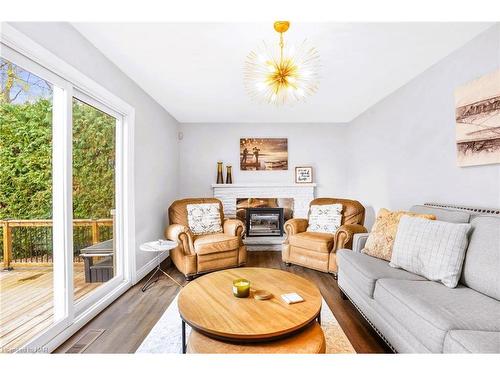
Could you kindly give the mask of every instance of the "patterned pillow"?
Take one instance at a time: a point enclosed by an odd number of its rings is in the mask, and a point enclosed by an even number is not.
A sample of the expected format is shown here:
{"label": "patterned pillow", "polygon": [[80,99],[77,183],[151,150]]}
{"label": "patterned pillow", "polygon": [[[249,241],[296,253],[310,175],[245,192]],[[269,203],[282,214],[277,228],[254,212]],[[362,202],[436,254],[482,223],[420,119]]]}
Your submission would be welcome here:
{"label": "patterned pillow", "polygon": [[188,225],[193,234],[198,235],[202,234],[217,233],[223,232],[219,208],[219,204],[215,203],[205,203],[203,204],[189,204],[186,206],[187,210]]}
{"label": "patterned pillow", "polygon": [[394,249],[391,259],[390,266],[397,268],[402,268],[410,272],[423,276],[432,281],[440,281],[446,286],[452,288],[456,287],[460,278],[468,242],[468,233],[472,224],[464,223],[452,223],[441,221],[434,221],[412,217],[403,217],[400,222],[394,244]]}
{"label": "patterned pillow", "polygon": [[366,242],[365,247],[361,252],[368,255],[388,261],[390,261],[393,249],[394,240],[395,238],[400,220],[404,216],[413,216],[431,220],[435,220],[437,218],[433,215],[425,214],[419,214],[403,211],[398,211],[392,212],[384,208],[381,208],[372,229]]}
{"label": "patterned pillow", "polygon": [[331,204],[329,205],[311,205],[310,207],[309,224],[307,228],[307,232],[316,232],[334,234],[341,225],[342,215],[342,204]]}

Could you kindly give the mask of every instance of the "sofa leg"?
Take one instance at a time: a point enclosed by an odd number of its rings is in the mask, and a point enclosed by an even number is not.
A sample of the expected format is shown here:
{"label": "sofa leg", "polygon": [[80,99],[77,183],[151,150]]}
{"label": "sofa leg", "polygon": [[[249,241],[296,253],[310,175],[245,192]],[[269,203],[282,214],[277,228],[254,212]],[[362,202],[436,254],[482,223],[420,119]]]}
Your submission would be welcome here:
{"label": "sofa leg", "polygon": [[342,299],[343,300],[347,300],[348,298],[346,294],[340,289],[340,295]]}
{"label": "sofa leg", "polygon": [[288,262],[284,262],[285,266],[290,267],[291,265],[292,264]]}
{"label": "sofa leg", "polygon": [[186,275],[185,278],[186,282],[187,280],[188,282],[193,280],[194,278],[194,276],[190,275]]}
{"label": "sofa leg", "polygon": [[338,274],[337,273],[333,273],[333,276],[334,280],[338,280]]}

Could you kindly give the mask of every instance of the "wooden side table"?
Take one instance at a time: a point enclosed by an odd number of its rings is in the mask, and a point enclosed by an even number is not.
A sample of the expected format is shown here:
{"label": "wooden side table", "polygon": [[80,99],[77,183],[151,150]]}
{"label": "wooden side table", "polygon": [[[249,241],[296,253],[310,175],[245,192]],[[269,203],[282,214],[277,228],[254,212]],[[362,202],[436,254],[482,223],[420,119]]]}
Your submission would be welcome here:
{"label": "wooden side table", "polygon": [[[153,273],[148,279],[141,289],[144,293],[148,288],[159,280],[159,273],[162,273],[173,281],[182,288],[182,285],[180,284],[167,273],[161,269],[160,255],[162,252],[169,251],[177,247],[177,242],[168,240],[157,240],[159,241],[148,242],[140,245],[140,250],[148,252],[155,252],[156,254],[157,267]],[[153,280],[156,274],[158,276]]]}

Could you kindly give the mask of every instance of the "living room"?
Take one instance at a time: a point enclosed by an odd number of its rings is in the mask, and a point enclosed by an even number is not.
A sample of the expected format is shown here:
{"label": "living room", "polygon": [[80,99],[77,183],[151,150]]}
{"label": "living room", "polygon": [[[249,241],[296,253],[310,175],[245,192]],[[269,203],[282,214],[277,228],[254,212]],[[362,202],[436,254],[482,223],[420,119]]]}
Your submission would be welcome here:
{"label": "living room", "polygon": [[[453,5],[456,15],[445,6],[432,17],[413,15],[395,6],[389,18],[364,3],[361,14],[354,4],[334,9],[340,17],[321,16],[321,7],[305,15],[300,7],[281,16],[277,1],[264,17],[250,12],[244,17],[230,5],[223,16],[211,7],[175,5],[171,16],[157,20],[153,6],[134,17],[137,8],[131,5],[128,16],[98,18],[62,9],[60,15],[31,16],[41,8],[35,1],[25,16],[3,16],[1,25],[0,176],[1,270],[0,275],[0,350],[12,365],[20,353],[113,354],[171,354],[176,356],[152,356],[151,371],[169,360],[181,364],[188,358],[202,367],[215,358],[231,363],[253,357],[269,366],[282,365],[290,358],[304,365],[313,358],[347,358],[346,367],[353,366],[360,354],[428,354],[477,354],[463,357],[467,366],[486,365],[500,353],[500,25],[491,12]],[[95,359],[110,367],[118,357]],[[48,356],[62,360],[86,356]]]}

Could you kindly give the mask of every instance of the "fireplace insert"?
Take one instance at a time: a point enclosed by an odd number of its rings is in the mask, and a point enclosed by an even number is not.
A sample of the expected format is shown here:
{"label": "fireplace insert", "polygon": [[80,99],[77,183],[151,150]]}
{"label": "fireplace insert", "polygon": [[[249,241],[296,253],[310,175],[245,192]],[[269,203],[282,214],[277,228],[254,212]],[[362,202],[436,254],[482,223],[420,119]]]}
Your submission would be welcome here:
{"label": "fireplace insert", "polygon": [[254,208],[246,208],[246,234],[248,237],[267,236],[283,236],[284,214],[284,209],[279,207],[275,208],[267,207],[258,207]]}

